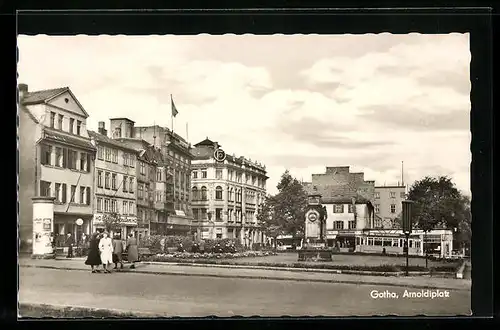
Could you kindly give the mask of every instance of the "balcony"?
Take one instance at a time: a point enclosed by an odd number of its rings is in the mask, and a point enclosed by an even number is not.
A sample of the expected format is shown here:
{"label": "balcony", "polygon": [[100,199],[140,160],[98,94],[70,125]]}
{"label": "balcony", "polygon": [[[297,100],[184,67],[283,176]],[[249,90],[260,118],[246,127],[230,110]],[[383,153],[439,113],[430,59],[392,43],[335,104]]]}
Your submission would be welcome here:
{"label": "balcony", "polygon": [[166,210],[167,208],[167,203],[162,201],[156,201],[154,204],[154,208],[157,210]]}

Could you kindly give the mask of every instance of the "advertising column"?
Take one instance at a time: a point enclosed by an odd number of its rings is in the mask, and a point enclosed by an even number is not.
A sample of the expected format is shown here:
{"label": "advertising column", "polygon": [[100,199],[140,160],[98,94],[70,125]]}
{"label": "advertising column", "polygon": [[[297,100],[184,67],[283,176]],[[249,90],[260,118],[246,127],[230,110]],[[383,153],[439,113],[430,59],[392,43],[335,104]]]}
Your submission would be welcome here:
{"label": "advertising column", "polygon": [[54,258],[55,256],[52,246],[52,242],[51,242],[54,224],[54,203],[55,197],[32,197],[33,205],[33,248],[32,257],[37,258]]}

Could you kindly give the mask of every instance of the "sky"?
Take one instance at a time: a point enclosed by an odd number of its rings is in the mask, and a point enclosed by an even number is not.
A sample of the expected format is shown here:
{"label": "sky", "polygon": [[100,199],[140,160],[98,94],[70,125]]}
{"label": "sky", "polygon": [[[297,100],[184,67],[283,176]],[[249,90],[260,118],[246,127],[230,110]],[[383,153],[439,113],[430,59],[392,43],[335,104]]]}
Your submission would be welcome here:
{"label": "sky", "polygon": [[88,113],[87,128],[97,131],[98,121],[105,121],[108,128],[110,117],[128,117],[139,126],[155,124],[171,128],[171,94],[179,112],[174,121],[174,131],[194,144],[208,138],[219,143],[227,153],[264,163],[269,177],[266,188],[273,195],[281,175],[286,169],[299,180],[311,181],[311,174],[324,173],[326,166],[350,166],[352,171],[365,172],[365,180],[375,180],[377,185],[393,185],[401,182],[402,162],[405,185],[427,176],[448,175],[463,193],[470,195],[470,59],[469,34],[396,34],[385,33],[357,35],[228,35],[213,36],[205,34],[189,36],[84,36],[19,36],[18,82],[28,84],[30,91],[68,86]]}

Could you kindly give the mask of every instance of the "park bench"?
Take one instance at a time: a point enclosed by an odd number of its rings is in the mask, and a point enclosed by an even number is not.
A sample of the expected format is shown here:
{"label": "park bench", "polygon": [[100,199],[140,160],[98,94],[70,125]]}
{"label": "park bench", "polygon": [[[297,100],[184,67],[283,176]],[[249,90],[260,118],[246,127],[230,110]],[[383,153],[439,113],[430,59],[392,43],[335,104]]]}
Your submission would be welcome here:
{"label": "park bench", "polygon": [[[149,248],[145,247],[146,248],[138,248],[138,255],[139,261],[144,257],[148,257],[153,255]],[[128,260],[128,253],[124,252],[122,255],[123,260],[129,261]]]}

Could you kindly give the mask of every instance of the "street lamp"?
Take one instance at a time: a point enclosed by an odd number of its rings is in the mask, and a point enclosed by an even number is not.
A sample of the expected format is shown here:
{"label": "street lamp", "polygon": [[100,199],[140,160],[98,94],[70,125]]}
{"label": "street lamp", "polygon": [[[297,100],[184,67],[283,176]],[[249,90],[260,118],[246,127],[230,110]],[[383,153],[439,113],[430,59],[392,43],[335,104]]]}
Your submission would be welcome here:
{"label": "street lamp", "polygon": [[213,237],[214,232],[215,222],[214,222],[210,219],[212,219],[212,213],[213,212],[209,211],[207,213],[209,223],[212,223],[212,231],[210,236]]}

